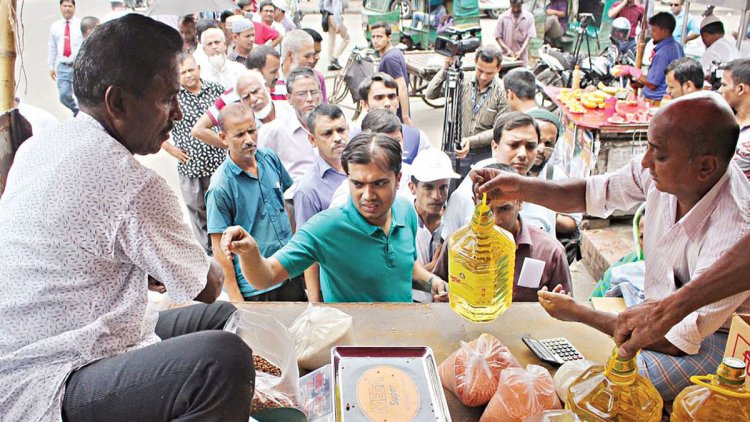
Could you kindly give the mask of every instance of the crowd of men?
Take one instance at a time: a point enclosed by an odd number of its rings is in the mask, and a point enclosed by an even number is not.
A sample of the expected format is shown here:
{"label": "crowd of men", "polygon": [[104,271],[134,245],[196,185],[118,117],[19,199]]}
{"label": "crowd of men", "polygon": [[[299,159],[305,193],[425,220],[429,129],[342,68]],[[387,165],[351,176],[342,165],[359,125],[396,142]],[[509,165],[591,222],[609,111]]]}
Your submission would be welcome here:
{"label": "crowd of men", "polygon": [[[391,26],[382,23],[371,25],[372,45],[381,58],[378,70],[357,87],[366,114],[356,126],[339,106],[328,104],[325,78],[317,69],[323,37],[314,29],[297,27],[281,2],[238,2],[238,10],[216,19],[182,18],[178,30],[139,14],[120,13],[108,19],[74,19],[75,0],[60,0],[62,18],[50,28],[50,70],[64,103],[77,117],[35,135],[18,150],[0,206],[0,378],[7,387],[0,395],[0,413],[14,420],[107,420],[196,419],[247,420],[255,380],[249,349],[237,336],[221,331],[235,306],[215,299],[223,292],[230,301],[392,302],[447,301],[449,237],[469,222],[482,193],[487,193],[495,225],[511,234],[516,244],[513,302],[539,302],[554,318],[585,323],[616,338],[624,357],[640,352],[637,365],[668,401],[689,383],[689,375],[707,373],[719,364],[727,338],[721,329],[733,312],[750,309],[750,288],[746,282],[747,259],[742,259],[750,230],[750,58],[728,61],[718,93],[704,91],[705,65],[686,57],[674,36],[682,2],[648,19],[656,49],[647,75],[628,68],[629,75],[655,105],[667,94],[674,100],[656,112],[649,127],[648,149],[616,173],[570,180],[553,159],[563,129],[559,116],[536,106],[536,77],[525,67],[500,75],[504,56],[527,61],[529,40],[536,36],[532,17],[518,0],[497,20],[496,44],[481,46],[465,79],[461,145],[452,157],[435,147],[422,130],[411,125],[408,76],[403,52],[393,46]],[[570,267],[583,213],[602,218],[645,202],[645,303],[615,317],[573,300]],[[161,178],[133,158],[163,150],[174,157],[191,225],[184,224],[178,198]],[[338,60],[349,40],[338,0],[326,0],[330,70],[341,68]],[[157,313],[148,306],[148,290],[169,294],[171,301],[201,303]],[[724,59],[716,20],[709,16],[701,24],[698,35]],[[646,13],[636,0],[615,3],[609,15],[634,19],[633,30]],[[536,286],[517,285],[524,266],[536,261],[544,266]],[[552,1],[545,27],[565,29],[567,9]],[[442,96],[446,69],[440,70],[424,92],[429,99]]]}

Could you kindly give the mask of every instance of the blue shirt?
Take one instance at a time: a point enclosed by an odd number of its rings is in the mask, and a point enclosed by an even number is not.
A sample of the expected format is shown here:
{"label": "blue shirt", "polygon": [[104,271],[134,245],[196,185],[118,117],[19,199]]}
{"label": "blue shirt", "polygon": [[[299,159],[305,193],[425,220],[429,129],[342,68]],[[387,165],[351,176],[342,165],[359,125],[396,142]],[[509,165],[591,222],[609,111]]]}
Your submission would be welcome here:
{"label": "blue shirt", "polygon": [[649,83],[656,85],[656,89],[652,90],[645,86],[643,90],[645,98],[652,100],[662,100],[666,91],[666,82],[665,69],[675,60],[684,57],[684,53],[681,45],[676,42],[674,38],[670,36],[656,44],[654,50],[654,56],[647,75],[647,79]]}
{"label": "blue shirt", "polygon": [[[677,43],[681,43],[681,39],[683,26],[683,22],[685,15],[684,9],[678,16],[674,16],[676,22],[676,26],[673,32],[673,37]],[[686,35],[695,34],[699,34],[699,30],[698,26],[694,17],[688,16]]]}
{"label": "blue shirt", "polygon": [[389,236],[381,228],[370,224],[362,217],[351,200],[341,206],[322,211],[309,220],[308,224],[298,229],[288,244],[273,255],[292,277],[297,276],[315,262],[320,264],[320,281],[323,300],[327,302],[412,302],[412,275],[414,263],[417,257],[415,240],[417,231],[417,215],[410,200],[397,196],[391,208],[392,218]]}
{"label": "blue shirt", "polygon": [[[383,72],[389,75],[394,79],[403,78],[407,88],[407,97],[409,94],[409,77],[404,54],[399,48],[391,47],[381,58],[381,60],[378,66],[378,71]],[[399,107],[396,113],[403,122],[403,117],[401,107]]]}
{"label": "blue shirt", "polygon": [[343,182],[347,177],[345,173],[341,173],[332,168],[322,157],[316,155],[313,165],[300,182],[293,198],[295,223],[298,228],[302,227],[309,219],[319,212],[328,209],[333,195],[335,191]]}
{"label": "blue shirt", "polygon": [[[258,177],[243,170],[228,156],[212,177],[210,187],[206,194],[207,230],[209,234],[223,233],[226,228],[233,225],[239,225],[251,234],[256,241],[263,256],[268,257],[283,247],[290,240],[292,232],[282,193],[294,183],[277,156],[271,149],[259,148],[256,153]],[[271,290],[279,286],[259,291],[252,287],[246,280],[240,267],[239,261],[235,255],[234,266],[238,284],[243,297],[251,297]]]}

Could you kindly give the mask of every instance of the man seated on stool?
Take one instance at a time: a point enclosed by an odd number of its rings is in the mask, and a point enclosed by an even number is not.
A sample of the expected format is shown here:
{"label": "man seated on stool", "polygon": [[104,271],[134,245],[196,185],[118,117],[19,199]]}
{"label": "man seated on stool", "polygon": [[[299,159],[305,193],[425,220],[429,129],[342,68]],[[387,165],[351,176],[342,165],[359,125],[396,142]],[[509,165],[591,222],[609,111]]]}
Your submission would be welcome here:
{"label": "man seated on stool", "polygon": [[[516,245],[514,275],[513,302],[531,302],[537,300],[537,291],[541,288],[551,289],[556,285],[568,286],[563,288],[568,292],[572,287],[571,278],[565,251],[561,243],[542,230],[526,223],[520,214],[522,206],[522,201],[506,201],[493,200],[488,202],[492,210],[495,225],[507,231],[513,235]],[[524,281],[519,285],[519,276],[528,259],[539,261],[543,262],[544,268],[541,279]],[[447,240],[441,248],[433,273],[444,279],[448,279],[448,253],[447,248],[451,246]],[[484,168],[500,170],[515,173],[514,168],[506,164],[493,163]],[[481,197],[475,197],[474,202],[481,202]]]}

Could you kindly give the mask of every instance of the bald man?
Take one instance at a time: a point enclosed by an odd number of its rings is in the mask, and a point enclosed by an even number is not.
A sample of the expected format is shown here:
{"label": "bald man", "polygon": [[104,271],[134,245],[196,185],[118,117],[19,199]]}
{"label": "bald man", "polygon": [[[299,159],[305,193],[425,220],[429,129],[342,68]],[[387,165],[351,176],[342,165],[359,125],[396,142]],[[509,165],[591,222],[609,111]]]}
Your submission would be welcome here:
{"label": "bald man", "polygon": [[[685,95],[656,113],[649,128],[647,152],[616,173],[560,182],[539,180],[482,169],[472,173],[473,179],[485,183],[478,188],[502,199],[537,203],[560,212],[586,211],[590,215],[606,217],[616,209],[626,210],[645,200],[647,209],[644,248],[646,254],[645,299],[657,300],[668,296],[701,274],[750,231],[750,217],[747,213],[750,184],[736,165],[731,163],[739,132],[739,128],[728,105],[714,92]],[[718,331],[736,311],[750,311],[749,290],[704,307],[690,314],[660,338],[646,347],[638,357],[639,371],[651,380],[666,400],[673,400],[677,393],[689,384],[689,376],[706,372],[720,363],[726,343],[726,334]],[[597,311],[584,304],[577,303],[558,288],[553,292],[539,292],[540,303],[554,318],[585,323],[609,335],[614,335],[617,315]]]}

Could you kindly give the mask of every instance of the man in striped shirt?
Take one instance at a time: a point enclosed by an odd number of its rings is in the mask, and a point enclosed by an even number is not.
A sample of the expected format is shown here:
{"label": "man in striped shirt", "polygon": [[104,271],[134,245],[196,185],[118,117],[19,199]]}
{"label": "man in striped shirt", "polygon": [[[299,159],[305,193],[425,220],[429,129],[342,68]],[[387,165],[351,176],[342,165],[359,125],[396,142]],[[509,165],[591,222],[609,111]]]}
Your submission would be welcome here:
{"label": "man in striped shirt", "polygon": [[[646,268],[645,283],[645,298],[658,300],[671,294],[704,272],[750,230],[750,183],[732,161],[739,130],[730,108],[716,93],[693,93],[674,101],[655,115],[649,129],[648,150],[618,172],[582,180],[546,181],[482,169],[471,174],[476,181],[490,181],[480,186],[479,191],[491,191],[492,196],[534,202],[560,212],[586,211],[591,216],[606,217],[616,209],[628,209],[645,200],[647,209],[644,247]],[[658,341],[651,344],[638,357],[639,371],[653,382],[665,400],[672,400],[689,382],[690,375],[708,373],[721,361],[727,337],[725,333],[718,332],[736,310],[746,313],[750,306],[750,290],[704,307],[690,314]],[[539,301],[554,318],[582,322],[610,335],[614,334],[616,315],[597,311],[568,297],[558,286],[553,292],[539,292]]]}

